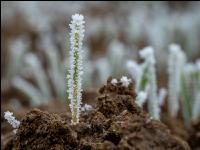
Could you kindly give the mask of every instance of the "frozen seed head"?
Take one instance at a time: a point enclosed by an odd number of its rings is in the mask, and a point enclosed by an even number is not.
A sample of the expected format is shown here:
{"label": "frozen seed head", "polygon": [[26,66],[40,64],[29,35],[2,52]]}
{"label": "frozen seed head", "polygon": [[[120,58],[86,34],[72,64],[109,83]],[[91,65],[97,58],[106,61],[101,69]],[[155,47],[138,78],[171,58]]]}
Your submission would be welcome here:
{"label": "frozen seed head", "polygon": [[20,121],[16,120],[14,116],[13,117],[13,112],[7,111],[5,112],[4,113],[4,117],[13,128],[16,129],[19,127],[20,123]]}
{"label": "frozen seed head", "polygon": [[111,81],[112,86],[113,85],[116,85],[118,83],[117,79],[113,78]]}
{"label": "frozen seed head", "polygon": [[128,87],[131,81],[131,79],[129,79],[125,76],[122,76],[120,80],[121,81],[123,86]]}

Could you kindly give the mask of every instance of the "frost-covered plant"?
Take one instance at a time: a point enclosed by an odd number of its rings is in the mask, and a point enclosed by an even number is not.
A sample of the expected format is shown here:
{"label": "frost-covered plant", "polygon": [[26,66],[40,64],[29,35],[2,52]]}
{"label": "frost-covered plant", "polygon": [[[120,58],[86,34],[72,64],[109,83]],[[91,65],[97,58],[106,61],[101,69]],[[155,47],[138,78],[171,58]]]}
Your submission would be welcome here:
{"label": "frost-covered plant", "polygon": [[113,78],[111,81],[112,86],[113,85],[116,85],[118,83],[117,79]]}
{"label": "frost-covered plant", "polygon": [[136,92],[142,91],[145,89],[141,89],[141,85],[140,84],[142,80],[142,76],[144,72],[143,68],[144,70],[143,64],[139,64],[133,60],[129,60],[126,62],[126,66],[128,70],[128,72],[133,76],[131,77],[135,80],[136,84]]}
{"label": "frost-covered plant", "polygon": [[160,106],[164,103],[164,99],[166,95],[166,91],[163,87],[159,90],[159,94],[157,94],[157,87],[156,78],[155,63],[154,52],[153,48],[149,47],[147,47],[140,51],[140,57],[146,60],[143,63],[139,64],[136,62],[132,60],[128,60],[126,63],[126,68],[127,66],[128,71],[132,76],[136,83],[136,91],[138,94],[136,101],[137,104],[142,107],[146,100],[146,99],[150,100],[148,102],[148,109],[152,116],[153,113],[154,118],[159,118]]}
{"label": "frost-covered plant", "polygon": [[81,86],[82,82],[83,66],[82,68],[82,42],[84,35],[84,22],[85,24],[84,18],[83,16],[79,14],[74,14],[76,15],[72,15],[72,20],[70,25],[69,25],[71,29],[70,38],[71,49],[70,52],[70,66],[68,78],[68,90],[70,102],[70,107],[72,115],[71,123],[74,124],[75,124],[79,123],[79,119],[81,106],[82,94],[81,95],[82,90]]}
{"label": "frost-covered plant", "polygon": [[29,41],[27,41],[26,37],[21,37],[12,42],[11,46],[10,44],[9,54],[10,58],[8,59],[10,60],[8,64],[7,77],[10,79],[14,77],[15,76],[20,74],[22,69],[23,69],[23,58],[28,49]]}
{"label": "frost-covered plant", "polygon": [[[112,75],[119,76],[121,76],[123,71],[123,66],[125,59],[125,55],[126,49],[124,45],[120,42],[116,40],[112,41],[108,48],[108,50],[107,54],[110,67],[110,71]],[[119,69],[120,68],[122,69]]]}
{"label": "frost-covered plant", "polygon": [[190,99],[192,99],[192,119],[195,120],[198,116],[200,113],[200,91],[199,93],[200,89],[200,59],[195,62],[197,63],[188,63],[185,65],[185,69],[187,82],[189,85],[188,87],[191,89],[189,89],[190,95]]}
{"label": "frost-covered plant", "polygon": [[196,66],[193,73],[193,86],[194,92],[193,90],[194,97],[192,113],[192,119],[195,120],[198,116],[200,113],[200,91],[199,93],[200,89],[200,60],[199,58],[196,62],[195,66],[196,64]]}
{"label": "frost-covered plant", "polygon": [[13,117],[13,112],[7,111],[5,112],[4,113],[4,117],[8,122],[14,129],[13,131],[15,134],[17,130],[15,129],[18,129],[20,125],[20,121],[16,120],[14,116]]}
{"label": "frost-covered plant", "polygon": [[26,71],[32,75],[32,76],[36,82],[43,96],[45,101],[48,102],[49,99],[52,98],[51,92],[50,89],[50,85],[46,76],[44,69],[42,68],[42,64],[38,57],[36,57],[38,56],[32,53],[29,53],[25,55],[25,62],[27,66],[27,70]]}
{"label": "frost-covered plant", "polygon": [[143,91],[140,91],[137,96],[136,98],[136,102],[141,108],[143,105],[146,101],[147,97],[147,93]]}
{"label": "frost-covered plant", "polygon": [[160,106],[162,106],[164,103],[165,98],[167,94],[167,89],[163,88],[160,88],[159,90],[158,97],[158,101]]}
{"label": "frost-covered plant", "polygon": [[148,83],[150,87],[148,91],[148,95],[149,99],[148,104],[148,108],[149,112],[154,118],[159,119],[159,115],[160,111],[159,104],[157,96],[157,91],[156,74],[155,66],[154,49],[151,47],[146,47],[139,52],[141,59],[142,57],[145,61],[145,69],[147,72],[147,77]]}
{"label": "frost-covered plant", "polygon": [[186,126],[190,124],[192,112],[191,111],[190,97],[191,98],[189,90],[189,83],[187,76],[187,72],[185,68],[186,64],[186,56],[179,45],[175,44],[171,44],[169,47],[170,55],[169,53],[168,71],[169,75],[168,86],[169,90],[168,109],[169,111],[173,117],[176,117],[177,113],[179,109],[179,99],[183,101],[181,101],[183,108],[183,114]]}
{"label": "frost-covered plant", "polygon": [[168,72],[169,76],[168,83],[169,94],[168,105],[168,109],[171,115],[174,117],[176,116],[179,109],[179,98],[181,87],[181,71],[183,68],[183,64],[185,60],[185,57],[182,51],[181,50],[180,46],[176,44],[171,44],[169,47],[169,51],[168,68]]}
{"label": "frost-covered plant", "polygon": [[35,86],[31,84],[21,77],[17,76],[18,77],[13,78],[11,82],[12,82],[12,86],[21,92],[30,99],[30,104],[33,106],[37,106],[41,104],[42,104],[42,103],[44,99],[43,95],[41,93]]}

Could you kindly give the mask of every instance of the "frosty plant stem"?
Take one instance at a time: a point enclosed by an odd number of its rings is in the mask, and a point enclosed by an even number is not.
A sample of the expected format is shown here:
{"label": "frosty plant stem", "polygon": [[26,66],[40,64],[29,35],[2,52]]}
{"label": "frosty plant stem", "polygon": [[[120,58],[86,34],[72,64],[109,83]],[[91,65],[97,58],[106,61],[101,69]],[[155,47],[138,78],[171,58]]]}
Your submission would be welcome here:
{"label": "frosty plant stem", "polygon": [[140,57],[144,59],[145,61],[145,65],[144,63],[147,73],[147,79],[149,83],[150,89],[149,87],[148,94],[149,94],[148,109],[150,113],[155,119],[159,119],[159,116],[160,110],[157,95],[157,91],[156,74],[155,66],[154,49],[151,47],[146,47],[140,51]]}
{"label": "frosty plant stem", "polygon": [[70,102],[70,107],[72,115],[71,123],[73,124],[77,124],[79,121],[80,112],[81,106],[82,94],[81,96],[82,88],[81,89],[82,82],[81,84],[83,71],[82,62],[82,42],[84,35],[84,18],[83,16],[79,14],[76,14],[72,16],[72,20],[70,25],[69,25],[71,30],[70,37],[70,39],[71,49],[69,53],[70,57],[70,66],[68,78],[68,90]]}
{"label": "frosty plant stem", "polygon": [[168,68],[169,78],[168,82],[169,94],[168,108],[171,115],[171,116],[176,117],[177,113],[179,109],[179,96],[181,88],[181,69],[183,66],[183,61],[184,57],[182,52],[180,46],[176,44],[171,44],[169,47],[170,54],[169,55]]}
{"label": "frosty plant stem", "polygon": [[187,126],[191,125],[190,124],[191,119],[192,115],[191,106],[189,101],[190,101],[189,93],[186,81],[185,75],[182,71],[181,73],[181,89],[182,87],[181,92],[181,94],[183,102],[183,113],[186,127]]}

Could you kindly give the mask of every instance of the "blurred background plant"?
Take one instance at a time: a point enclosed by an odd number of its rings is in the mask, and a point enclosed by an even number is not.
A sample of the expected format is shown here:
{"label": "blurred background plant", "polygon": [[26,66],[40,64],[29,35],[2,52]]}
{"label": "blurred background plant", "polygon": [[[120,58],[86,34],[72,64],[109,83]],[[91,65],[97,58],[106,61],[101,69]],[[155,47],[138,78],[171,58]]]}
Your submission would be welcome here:
{"label": "blurred background plant", "polygon": [[[133,60],[139,63],[134,65],[139,65],[141,61],[138,50],[150,45],[154,48],[154,52],[156,61],[156,69],[158,89],[162,87],[167,87],[167,83],[168,77],[167,73],[168,51],[168,45],[172,43],[176,43],[180,44],[191,66],[198,66],[198,61],[196,61],[200,56],[200,2],[135,2],[118,2],[1,2],[1,98],[1,102],[10,104],[17,108],[26,105],[37,106],[56,99],[65,100],[66,94],[66,81],[65,76],[68,69],[68,55],[66,48],[70,49],[69,42],[69,29],[68,25],[72,14],[77,13],[81,13],[85,16],[86,24],[86,28],[84,50],[84,64],[83,89],[87,89],[100,87],[106,80],[109,75],[118,78],[123,75],[128,74],[133,77],[138,75],[131,75],[131,69],[127,70],[126,61]],[[193,105],[192,113],[196,116],[199,108],[195,108],[199,102],[198,85],[194,84],[199,80],[197,73],[190,71],[185,77],[188,86],[192,87],[189,92],[192,97]],[[162,91],[158,90],[161,94],[157,94],[162,96]]]}

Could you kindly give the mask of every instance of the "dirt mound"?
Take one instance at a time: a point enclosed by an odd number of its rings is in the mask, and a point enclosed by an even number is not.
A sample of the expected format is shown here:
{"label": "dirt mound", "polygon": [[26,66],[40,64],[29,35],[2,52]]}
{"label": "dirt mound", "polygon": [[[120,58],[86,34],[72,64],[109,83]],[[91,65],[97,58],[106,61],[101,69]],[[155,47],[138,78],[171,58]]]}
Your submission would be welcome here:
{"label": "dirt mound", "polygon": [[35,149],[68,150],[72,149],[89,150],[148,150],[154,149],[159,150],[190,150],[190,148],[186,142],[172,135],[166,126],[158,120],[153,119],[139,107],[134,102],[136,94],[134,92],[132,83],[125,89],[119,81],[115,86],[110,83],[112,78],[108,78],[107,85],[105,85],[99,90],[100,94],[97,105],[93,111],[82,113],[79,124],[75,125],[70,125],[70,117],[68,114],[64,115],[59,115],[41,111],[37,109],[30,110],[23,119],[17,133],[8,143],[5,149]]}

